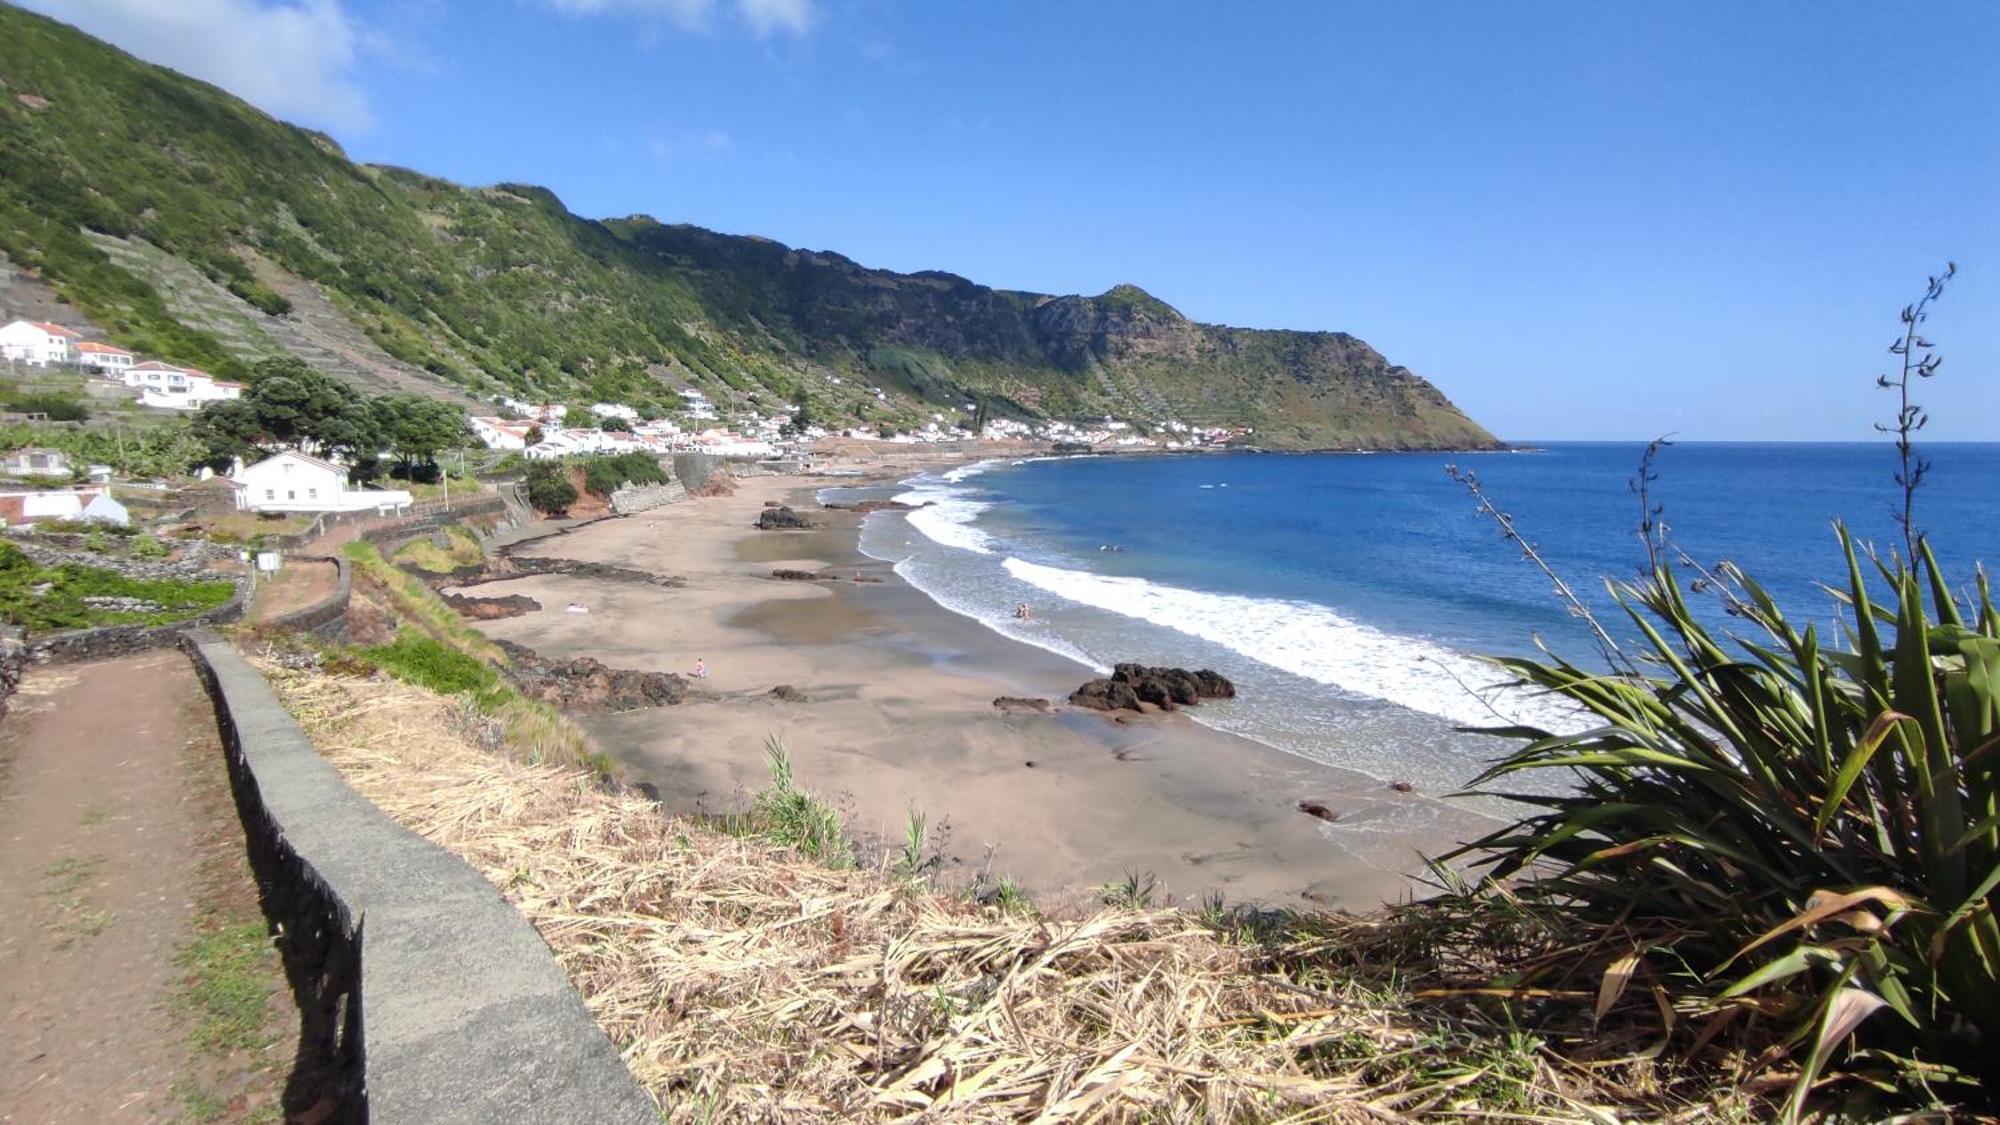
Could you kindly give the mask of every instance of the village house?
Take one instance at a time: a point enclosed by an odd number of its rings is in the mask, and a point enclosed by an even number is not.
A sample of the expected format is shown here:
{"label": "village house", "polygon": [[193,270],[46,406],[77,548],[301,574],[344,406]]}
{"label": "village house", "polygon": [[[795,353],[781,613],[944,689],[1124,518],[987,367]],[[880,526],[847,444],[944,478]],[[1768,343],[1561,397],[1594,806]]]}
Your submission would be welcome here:
{"label": "village house", "polygon": [[72,343],[81,339],[80,333],[52,323],[16,320],[0,328],[0,359],[39,366],[65,365],[71,362]]}
{"label": "village house", "polygon": [[527,437],[537,424],[529,421],[513,421],[492,417],[473,417],[468,420],[475,435],[489,448],[497,450],[520,451],[527,447]]}
{"label": "village house", "polygon": [[73,358],[76,365],[86,369],[93,369],[103,376],[122,381],[125,372],[134,366],[136,359],[134,353],[111,345],[89,341],[75,343],[72,349]]}
{"label": "village house", "polygon": [[11,476],[44,476],[67,477],[72,473],[71,464],[67,454],[59,450],[39,447],[28,447],[9,452],[0,458],[0,473]]}
{"label": "village house", "polygon": [[29,525],[45,520],[103,523],[129,527],[130,517],[126,508],[112,497],[107,486],[65,490],[0,490],[0,526],[15,527]]}
{"label": "village house", "polygon": [[350,487],[345,467],[292,450],[285,450],[254,464],[234,470],[230,479],[238,509],[260,512],[348,512],[373,510],[383,514],[407,511],[412,503],[412,495],[406,490],[373,490]]}
{"label": "village house", "polygon": [[219,380],[202,371],[178,367],[150,359],[125,370],[123,382],[141,391],[141,405],[178,410],[196,410],[210,402],[238,399],[245,388],[243,384]]}

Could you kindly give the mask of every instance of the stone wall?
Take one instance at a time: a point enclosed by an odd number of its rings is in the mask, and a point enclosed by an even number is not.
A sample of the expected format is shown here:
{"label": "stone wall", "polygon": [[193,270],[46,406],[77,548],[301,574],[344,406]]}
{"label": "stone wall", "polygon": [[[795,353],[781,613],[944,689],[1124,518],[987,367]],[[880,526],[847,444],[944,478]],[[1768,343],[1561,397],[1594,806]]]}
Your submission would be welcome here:
{"label": "stone wall", "polygon": [[0,716],[5,714],[12,696],[17,688],[27,662],[27,651],[24,637],[26,631],[16,626],[0,626]]}
{"label": "stone wall", "polygon": [[386,556],[410,541],[449,525],[462,524],[474,519],[503,514],[507,511],[503,497],[488,494],[456,504],[450,511],[440,509],[398,520],[382,526],[369,528],[361,532],[360,538],[374,545]]}
{"label": "stone wall", "polygon": [[348,786],[314,748],[254,668],[213,633],[189,637],[188,649],[214,703],[248,851],[301,1015],[300,1067],[319,1068],[340,1098],[338,1120],[379,1122],[656,1122],[660,1115],[588,1014],[541,937],[477,872],[453,855],[401,828]]}
{"label": "stone wall", "polygon": [[247,572],[237,578],[237,590],[228,602],[189,619],[160,625],[124,624],[69,631],[30,638],[27,647],[28,658],[37,663],[67,663],[111,658],[178,644],[182,636],[191,629],[233,622],[242,617],[251,591],[250,577]]}
{"label": "stone wall", "polygon": [[267,629],[309,633],[327,640],[336,641],[345,639],[347,614],[351,593],[352,574],[350,564],[345,558],[336,556],[320,560],[301,556],[294,558],[294,562],[330,562],[337,568],[336,590],[326,598],[315,604],[274,618],[261,624]]}
{"label": "stone wall", "polygon": [[670,481],[664,484],[640,486],[630,485],[617,489],[609,498],[609,504],[616,514],[629,515],[647,511],[685,499],[687,495],[685,487],[678,481]]}

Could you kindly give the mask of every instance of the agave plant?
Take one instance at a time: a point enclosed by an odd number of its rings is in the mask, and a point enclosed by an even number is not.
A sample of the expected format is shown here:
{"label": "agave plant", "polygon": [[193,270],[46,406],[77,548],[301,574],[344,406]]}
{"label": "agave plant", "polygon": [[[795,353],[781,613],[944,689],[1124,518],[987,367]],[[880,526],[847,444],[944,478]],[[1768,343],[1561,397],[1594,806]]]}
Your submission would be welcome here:
{"label": "agave plant", "polygon": [[2000,768],[2000,622],[1982,574],[1968,606],[1955,601],[1930,549],[1918,539],[1915,559],[1874,557],[1838,527],[1849,574],[1835,594],[1843,620],[1831,641],[1812,624],[1801,631],[1751,577],[1728,565],[1694,584],[1726,597],[1743,635],[1716,635],[1692,610],[1673,566],[1657,557],[1645,581],[1609,584],[1639,638],[1631,658],[1609,673],[1556,658],[1502,660],[1520,678],[1581,704],[1599,723],[1576,734],[1515,727],[1495,731],[1527,741],[1473,784],[1479,790],[1526,771],[1572,770],[1578,784],[1566,795],[1505,794],[1537,811],[1462,850],[1491,865],[1487,876],[1576,921],[1634,937],[1629,948],[1606,948],[1601,1009],[1638,973],[1700,1017],[1700,1043],[1737,1018],[1778,1019],[1799,1074],[1784,1111],[1794,1118],[1835,1051],[1851,1036],[1898,1079],[1922,1083],[1955,1075],[2000,1087]]}

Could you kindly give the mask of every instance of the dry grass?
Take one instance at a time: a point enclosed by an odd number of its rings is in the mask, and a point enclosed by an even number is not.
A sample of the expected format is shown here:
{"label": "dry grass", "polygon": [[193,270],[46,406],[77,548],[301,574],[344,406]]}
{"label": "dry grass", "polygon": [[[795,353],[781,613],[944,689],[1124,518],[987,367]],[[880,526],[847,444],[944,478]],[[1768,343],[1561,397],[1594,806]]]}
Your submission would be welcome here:
{"label": "dry grass", "polygon": [[[1517,1120],[1620,1120],[1636,1106],[1601,1110],[1619,1091],[1553,1056],[1532,1036],[1410,1009],[1404,985],[1387,991],[1297,970],[1299,951],[1223,935],[1183,911],[1108,909],[1066,920],[977,906],[879,870],[831,870],[766,844],[672,817],[636,794],[608,792],[585,771],[522,763],[482,749],[478,717],[415,687],[266,665],[264,669],[304,727],[351,784],[394,818],[473,863],[541,930],[594,1015],[673,1121],[946,1120],[1325,1121],[1508,1117]],[[1660,1113],[1656,1101],[1645,1117],[1709,1116],[1700,1109]],[[1317,928],[1318,942],[1348,923],[1330,917]]]}

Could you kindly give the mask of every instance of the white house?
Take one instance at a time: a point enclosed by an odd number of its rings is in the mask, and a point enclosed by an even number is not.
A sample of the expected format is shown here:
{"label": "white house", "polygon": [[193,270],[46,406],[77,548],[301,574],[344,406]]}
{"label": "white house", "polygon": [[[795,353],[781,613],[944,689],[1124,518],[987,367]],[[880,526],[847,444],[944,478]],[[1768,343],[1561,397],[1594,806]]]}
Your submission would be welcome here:
{"label": "white house", "polygon": [[136,364],[135,353],[110,345],[91,341],[80,341],[71,348],[74,362],[81,367],[95,369],[104,376],[122,381],[125,372]]}
{"label": "white house", "polygon": [[141,391],[142,405],[176,410],[196,410],[210,402],[240,398],[245,385],[216,379],[207,373],[150,360],[132,366],[124,372],[124,383]]}
{"label": "white house", "polygon": [[0,525],[19,526],[47,519],[105,523],[128,526],[131,519],[126,508],[112,497],[107,487],[67,490],[12,491],[0,492]]}
{"label": "white house", "polygon": [[489,449],[523,451],[527,445],[526,439],[530,431],[536,428],[536,423],[524,421],[513,421],[492,417],[473,417],[468,420],[474,433]]}
{"label": "white house", "polygon": [[0,359],[42,366],[68,364],[71,360],[71,344],[81,339],[80,333],[52,323],[16,320],[0,328]]}
{"label": "white house", "polygon": [[369,490],[349,487],[345,467],[288,449],[247,467],[238,468],[231,476],[237,508],[261,512],[341,512],[373,510],[385,514],[407,510],[413,501],[410,492],[403,490]]}
{"label": "white house", "polygon": [[11,451],[0,458],[0,473],[15,476],[47,476],[68,477],[72,471],[68,455],[59,450],[36,447],[29,447]]}

